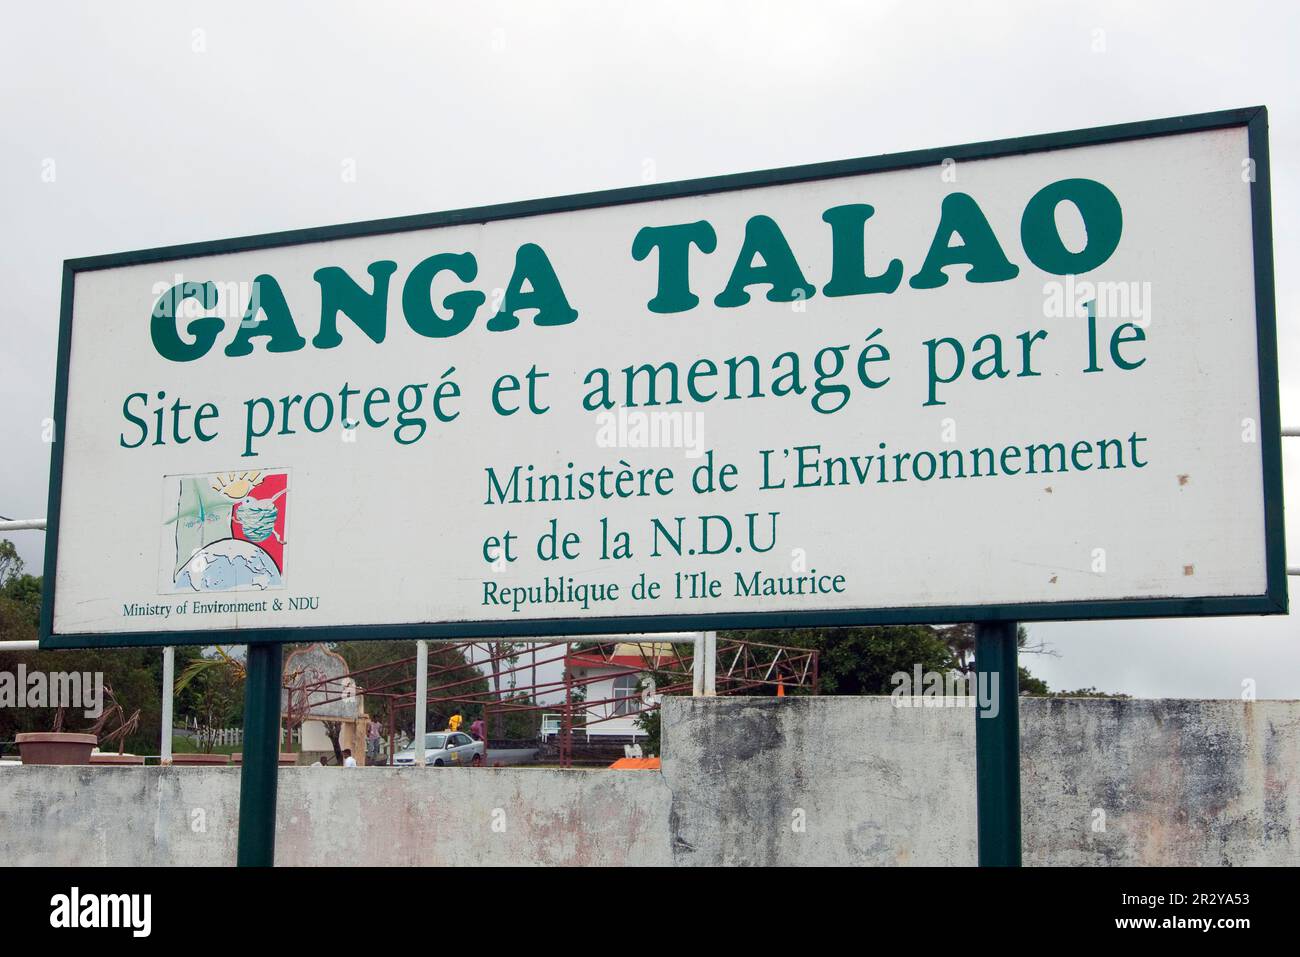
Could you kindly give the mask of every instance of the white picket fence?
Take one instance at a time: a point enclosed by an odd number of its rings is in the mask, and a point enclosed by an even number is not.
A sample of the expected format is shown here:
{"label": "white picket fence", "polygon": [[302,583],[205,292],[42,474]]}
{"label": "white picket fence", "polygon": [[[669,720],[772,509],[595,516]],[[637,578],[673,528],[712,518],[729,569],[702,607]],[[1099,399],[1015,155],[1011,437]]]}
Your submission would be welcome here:
{"label": "white picket fence", "polygon": [[226,729],[219,729],[212,733],[211,737],[215,746],[242,745],[243,741],[243,730],[236,728],[228,728]]}
{"label": "white picket fence", "polygon": [[[243,742],[244,732],[243,728],[228,728],[218,729],[206,733],[196,722],[187,722],[186,729],[193,737],[197,738],[201,736],[206,737],[210,734],[215,747],[234,746],[242,746]],[[297,744],[301,739],[301,727],[296,727],[292,730],[291,741]],[[280,736],[283,743],[283,729]]]}

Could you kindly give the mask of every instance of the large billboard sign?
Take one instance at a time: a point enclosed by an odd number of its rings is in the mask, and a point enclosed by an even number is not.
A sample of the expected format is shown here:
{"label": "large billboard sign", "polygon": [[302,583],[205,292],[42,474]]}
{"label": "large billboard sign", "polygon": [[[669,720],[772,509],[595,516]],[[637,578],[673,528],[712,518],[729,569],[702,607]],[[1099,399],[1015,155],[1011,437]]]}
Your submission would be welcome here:
{"label": "large billboard sign", "polygon": [[1262,613],[1286,611],[1265,112],[1247,110],[70,261],[65,265],[46,580],[45,646],[386,637],[515,636],[773,625]]}

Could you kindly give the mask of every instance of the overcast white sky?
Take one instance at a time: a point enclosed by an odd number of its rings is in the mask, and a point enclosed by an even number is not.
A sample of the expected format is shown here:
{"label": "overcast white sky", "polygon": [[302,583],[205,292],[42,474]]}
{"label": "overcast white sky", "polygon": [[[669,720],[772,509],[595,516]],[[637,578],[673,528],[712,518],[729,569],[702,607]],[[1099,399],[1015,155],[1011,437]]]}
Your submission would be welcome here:
{"label": "overcast white sky", "polygon": [[[1300,5],[1285,3],[941,3],[473,2],[44,2],[7,8],[0,32],[0,394],[0,515],[44,517],[50,451],[40,433],[52,408],[61,262],[69,257],[640,184],[647,175],[673,180],[1260,104],[1270,107],[1283,420],[1300,424],[1300,284],[1291,265],[1300,247],[1295,211],[1300,193]],[[1060,655],[1025,662],[1055,688],[1091,685],[1142,696],[1236,697],[1251,678],[1260,697],[1300,698],[1300,621],[1284,618],[1032,625]],[[1287,496],[1300,502],[1300,440],[1287,440]],[[42,566],[43,533],[12,535],[34,572]],[[1300,506],[1287,519],[1292,553],[1300,556]],[[355,163],[355,182],[340,176],[345,163]]]}

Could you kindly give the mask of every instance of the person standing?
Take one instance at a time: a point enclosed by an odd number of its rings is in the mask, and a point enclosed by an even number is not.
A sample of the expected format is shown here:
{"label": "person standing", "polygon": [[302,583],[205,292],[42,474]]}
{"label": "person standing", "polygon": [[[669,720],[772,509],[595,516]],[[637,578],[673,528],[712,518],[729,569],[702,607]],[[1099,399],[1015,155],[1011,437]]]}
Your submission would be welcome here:
{"label": "person standing", "polygon": [[478,717],[471,723],[469,731],[471,736],[476,740],[481,741],[485,741],[486,730],[484,721],[482,717]]}
{"label": "person standing", "polygon": [[358,766],[356,761],[352,753],[351,749],[345,749],[343,752],[344,759],[343,766],[349,768],[354,768]]}

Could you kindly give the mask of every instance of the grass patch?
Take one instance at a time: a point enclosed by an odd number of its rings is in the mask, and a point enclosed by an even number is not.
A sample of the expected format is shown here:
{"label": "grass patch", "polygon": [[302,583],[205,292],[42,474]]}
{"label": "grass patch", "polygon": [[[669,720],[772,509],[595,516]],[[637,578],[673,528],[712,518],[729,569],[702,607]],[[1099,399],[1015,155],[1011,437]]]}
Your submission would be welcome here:
{"label": "grass patch", "polygon": [[[203,753],[196,739],[178,736],[174,735],[172,739],[172,754],[184,754]],[[228,755],[243,751],[243,745],[218,745],[214,746],[211,753]]]}

